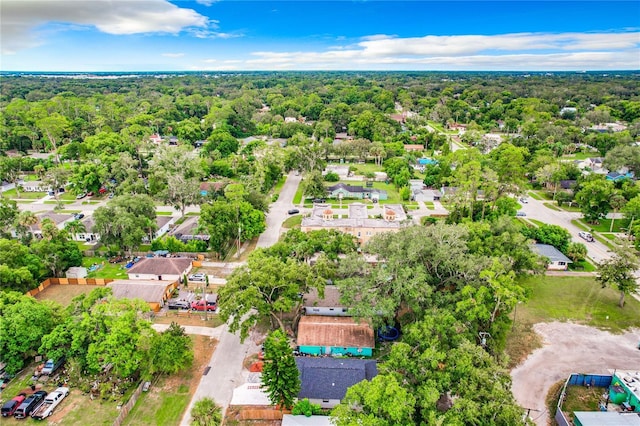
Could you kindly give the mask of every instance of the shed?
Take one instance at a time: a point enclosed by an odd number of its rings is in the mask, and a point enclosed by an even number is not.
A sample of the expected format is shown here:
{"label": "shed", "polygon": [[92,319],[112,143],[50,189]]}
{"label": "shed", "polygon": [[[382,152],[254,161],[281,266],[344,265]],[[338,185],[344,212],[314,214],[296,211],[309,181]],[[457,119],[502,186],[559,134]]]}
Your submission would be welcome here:
{"label": "shed", "polygon": [[315,316],[304,316],[299,320],[297,342],[301,353],[316,355],[337,355],[372,356],[372,352],[375,345],[374,332],[370,322],[363,320],[358,321],[349,317]]}
{"label": "shed", "polygon": [[335,316],[350,316],[346,307],[340,303],[340,291],[335,285],[326,285],[324,289],[324,297],[320,297],[317,289],[313,288],[303,296],[303,301],[304,311],[306,315]]}
{"label": "shed", "polygon": [[552,245],[544,244],[532,244],[532,250],[541,256],[546,257],[549,261],[547,268],[549,270],[567,270],[569,263],[573,263],[570,259]]}
{"label": "shed", "polygon": [[377,365],[375,360],[351,359],[323,357],[318,358],[310,357],[296,357],[296,362],[300,375],[301,386],[298,398],[308,398],[312,403],[320,404],[322,408],[333,408],[343,399],[348,388],[364,380],[370,380],[377,375]]}
{"label": "shed", "polygon": [[117,299],[127,298],[131,299],[136,298],[141,299],[148,303],[150,307],[154,312],[158,312],[168,298],[170,298],[173,291],[178,286],[178,281],[172,280],[115,280],[107,285],[112,289],[113,296]]}
{"label": "shed", "polygon": [[85,267],[70,267],[66,272],[65,274],[66,278],[85,278],[87,275],[87,268]]}

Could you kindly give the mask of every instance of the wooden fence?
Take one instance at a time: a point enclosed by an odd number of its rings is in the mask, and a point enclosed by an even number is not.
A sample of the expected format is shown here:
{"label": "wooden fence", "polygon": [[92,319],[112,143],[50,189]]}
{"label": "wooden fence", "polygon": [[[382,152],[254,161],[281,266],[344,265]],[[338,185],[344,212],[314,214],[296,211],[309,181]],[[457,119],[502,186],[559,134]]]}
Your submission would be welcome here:
{"label": "wooden fence", "polygon": [[126,418],[126,417],[137,401],[142,391],[144,385],[144,381],[142,381],[130,397],[129,401],[120,408],[120,412],[118,416],[113,423],[113,426],[120,426]]}
{"label": "wooden fence", "polygon": [[94,278],[96,279],[82,278],[48,278],[40,284],[37,288],[33,289],[26,293],[27,295],[34,296],[41,292],[45,289],[51,285],[94,285],[103,286],[115,280],[112,279],[102,279]]}

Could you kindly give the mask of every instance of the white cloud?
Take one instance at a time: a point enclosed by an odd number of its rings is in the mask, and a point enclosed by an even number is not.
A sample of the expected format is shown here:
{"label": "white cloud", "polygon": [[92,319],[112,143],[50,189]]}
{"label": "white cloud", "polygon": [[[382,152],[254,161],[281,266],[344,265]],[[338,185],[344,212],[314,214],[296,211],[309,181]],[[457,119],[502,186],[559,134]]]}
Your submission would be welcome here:
{"label": "white cloud", "polygon": [[325,51],[303,51],[287,52],[257,51],[237,69],[337,69],[371,69],[426,70],[430,69],[445,70],[570,70],[593,69],[640,69],[640,32],[603,32],[598,33],[524,33],[493,35],[429,36],[415,38],[401,38],[394,36],[377,35],[364,37],[355,45],[332,47]]}
{"label": "white cloud", "polygon": [[49,23],[65,24],[67,29],[75,26],[94,27],[107,34],[120,35],[147,33],[165,33],[176,34],[188,28],[208,28],[216,23],[191,9],[179,7],[165,0],[147,0],[143,1],[127,0],[99,0],[77,1],[61,0],[57,1],[45,0],[2,0],[1,33],[3,53],[10,54],[22,49],[33,47],[44,43],[45,39],[39,32]]}
{"label": "white cloud", "polygon": [[197,3],[207,6],[210,6],[218,1],[219,0],[196,0],[196,4]]}
{"label": "white cloud", "polygon": [[186,54],[182,53],[162,53],[162,56],[166,57],[175,58],[183,57]]}

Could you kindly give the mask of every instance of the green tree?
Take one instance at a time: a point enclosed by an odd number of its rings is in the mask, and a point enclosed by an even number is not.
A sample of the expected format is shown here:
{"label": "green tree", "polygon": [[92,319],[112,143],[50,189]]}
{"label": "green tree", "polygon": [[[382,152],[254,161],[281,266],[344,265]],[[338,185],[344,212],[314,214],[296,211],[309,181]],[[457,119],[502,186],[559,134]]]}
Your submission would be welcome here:
{"label": "green tree", "polygon": [[575,199],[580,206],[585,219],[590,223],[598,223],[600,219],[604,218],[611,208],[610,204],[610,200],[613,190],[613,182],[602,179],[589,180],[583,184],[581,189],[575,194]]}
{"label": "green tree", "polygon": [[43,183],[49,185],[50,189],[54,191],[54,198],[56,199],[58,207],[62,207],[63,205],[59,198],[59,190],[65,188],[70,174],[70,170],[63,167],[55,167],[47,170],[45,174],[43,179]]}
{"label": "green tree", "polygon": [[282,330],[275,330],[268,335],[264,343],[264,363],[262,375],[262,387],[267,393],[272,404],[279,406],[282,409],[290,409],[292,406],[300,390],[300,383],[299,372],[293,355],[293,351],[286,335]]}
{"label": "green tree", "polygon": [[415,424],[416,396],[399,382],[394,375],[378,375],[370,381],[363,381],[349,388],[345,397],[341,403],[332,410],[331,417],[337,426],[368,425],[382,426],[405,425]]}
{"label": "green tree", "polygon": [[292,311],[296,312],[300,310],[302,302],[299,293],[306,293],[312,288],[322,288],[323,280],[313,275],[310,265],[299,262],[292,258],[284,260],[268,255],[264,249],[256,249],[249,257],[246,265],[236,269],[228,279],[227,284],[220,289],[219,297],[220,319],[228,323],[230,332],[234,333],[239,330],[241,339],[246,339],[251,328],[260,321],[269,319],[272,329],[286,330],[284,316]]}
{"label": "green tree", "polygon": [[193,361],[194,356],[191,339],[185,333],[184,328],[173,321],[167,330],[154,336],[151,341],[151,345],[149,351],[149,360],[150,364],[149,373],[152,374],[158,373],[170,375],[175,374],[190,367]]}
{"label": "green tree", "polygon": [[637,290],[638,286],[636,279],[633,272],[638,269],[639,265],[638,259],[627,247],[627,251],[616,250],[615,254],[610,258],[603,261],[598,264],[598,273],[596,280],[602,284],[603,288],[609,286],[620,292],[619,305],[623,309],[625,301],[625,296]]}
{"label": "green tree", "polygon": [[583,261],[586,257],[587,253],[587,248],[583,243],[571,242],[568,247],[566,254],[571,260],[575,263]]}
{"label": "green tree", "polygon": [[6,370],[10,373],[15,373],[21,370],[29,358],[37,354],[41,339],[50,332],[61,318],[61,310],[59,306],[53,303],[42,303],[32,297],[13,292],[0,292],[0,350],[3,362],[7,363]]}
{"label": "green tree", "polygon": [[218,426],[222,424],[222,411],[221,407],[217,405],[213,399],[208,397],[205,397],[195,402],[191,411],[192,422],[191,426]]}
{"label": "green tree", "polygon": [[326,197],[327,191],[324,185],[322,176],[320,172],[315,171],[310,173],[306,175],[304,182],[304,188],[303,190],[305,197],[312,198],[321,198]]}
{"label": "green tree", "polygon": [[624,207],[627,201],[621,194],[615,193],[610,197],[609,204],[613,210],[613,214],[611,217],[610,231],[608,232],[613,232],[615,218],[617,213],[620,209]]}
{"label": "green tree", "polygon": [[0,198],[0,236],[7,236],[17,217],[19,212],[16,201],[1,197]]}

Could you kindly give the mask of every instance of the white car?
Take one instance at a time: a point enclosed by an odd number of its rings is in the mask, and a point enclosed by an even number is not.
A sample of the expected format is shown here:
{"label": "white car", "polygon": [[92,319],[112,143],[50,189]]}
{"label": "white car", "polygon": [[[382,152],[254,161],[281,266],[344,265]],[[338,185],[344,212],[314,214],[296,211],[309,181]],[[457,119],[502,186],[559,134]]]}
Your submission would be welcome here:
{"label": "white car", "polygon": [[528,199],[524,197],[521,197],[519,200],[520,202],[524,204],[528,204]]}
{"label": "white car", "polygon": [[594,237],[589,232],[581,231],[578,234],[581,238],[589,242],[593,242],[594,241]]}
{"label": "white car", "polygon": [[206,274],[204,273],[195,273],[197,274],[192,274],[188,276],[188,280],[191,281],[205,281],[206,279]]}

